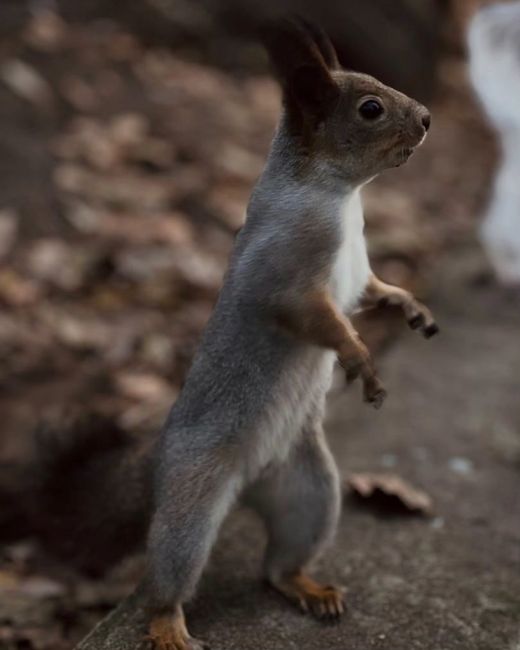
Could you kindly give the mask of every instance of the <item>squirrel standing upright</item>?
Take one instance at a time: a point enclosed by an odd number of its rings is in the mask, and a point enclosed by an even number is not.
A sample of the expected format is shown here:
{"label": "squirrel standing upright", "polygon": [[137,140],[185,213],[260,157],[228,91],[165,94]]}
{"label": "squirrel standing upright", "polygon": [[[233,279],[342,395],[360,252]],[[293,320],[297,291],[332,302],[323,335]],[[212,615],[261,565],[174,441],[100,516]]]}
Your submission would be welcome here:
{"label": "squirrel standing upright", "polygon": [[427,108],[367,75],[341,69],[331,42],[319,29],[299,19],[278,23],[266,36],[267,47],[283,91],[283,114],[264,170],[251,196],[245,224],[238,236],[222,291],[182,390],[167,419],[156,448],[154,509],[148,539],[147,570],[141,587],[151,619],[149,633],[159,650],[199,650],[203,645],[188,634],[182,606],[192,596],[224,517],[240,496],[262,516],[269,534],[264,566],[265,577],[274,588],[304,610],[320,616],[335,617],[343,614],[343,593],[340,587],[322,586],[306,575],[307,568],[334,534],[340,510],[339,477],[321,426],[336,356],[350,379],[362,377],[365,400],[379,408],[385,395],[368,351],[347,316],[357,308],[389,304],[401,306],[410,325],[429,337],[438,331],[430,312],[407,291],[380,281],[370,270],[364,237],[360,188],[386,168],[402,165],[424,138],[431,121]]}

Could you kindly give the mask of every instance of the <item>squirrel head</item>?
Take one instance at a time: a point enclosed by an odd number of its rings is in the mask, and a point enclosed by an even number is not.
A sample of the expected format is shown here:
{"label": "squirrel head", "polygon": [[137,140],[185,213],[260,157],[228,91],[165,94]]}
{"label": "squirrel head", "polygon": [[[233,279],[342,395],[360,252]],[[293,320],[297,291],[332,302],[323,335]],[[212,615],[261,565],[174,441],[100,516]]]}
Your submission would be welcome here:
{"label": "squirrel head", "polygon": [[314,168],[324,169],[358,184],[366,182],[385,169],[403,164],[423,140],[430,125],[430,114],[426,108],[416,101],[368,75],[342,69],[332,43],[322,30],[300,18],[291,18],[272,24],[264,30],[264,40],[276,74],[282,86],[286,126],[291,137]]}

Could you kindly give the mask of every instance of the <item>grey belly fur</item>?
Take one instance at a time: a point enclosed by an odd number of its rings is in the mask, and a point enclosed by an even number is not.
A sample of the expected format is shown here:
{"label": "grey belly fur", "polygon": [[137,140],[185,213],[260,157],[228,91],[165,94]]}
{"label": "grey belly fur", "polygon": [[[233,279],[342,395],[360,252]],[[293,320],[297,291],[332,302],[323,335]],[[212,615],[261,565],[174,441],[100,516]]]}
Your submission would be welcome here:
{"label": "grey belly fur", "polygon": [[241,483],[246,484],[256,479],[267,465],[284,460],[300,435],[303,425],[313,418],[321,420],[326,394],[330,386],[335,353],[291,340],[288,336],[272,330],[249,327],[235,321],[234,327],[213,331],[210,324],[182,391],[167,420],[161,446],[164,453],[170,457],[177,452],[195,456],[198,450],[239,447]]}

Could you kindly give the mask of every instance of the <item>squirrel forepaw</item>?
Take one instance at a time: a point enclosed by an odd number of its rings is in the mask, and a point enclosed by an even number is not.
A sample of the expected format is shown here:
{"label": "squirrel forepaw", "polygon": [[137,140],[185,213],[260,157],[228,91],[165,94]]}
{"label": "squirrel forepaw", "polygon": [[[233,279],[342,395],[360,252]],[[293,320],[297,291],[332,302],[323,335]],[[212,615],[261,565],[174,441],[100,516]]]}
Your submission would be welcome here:
{"label": "squirrel forepaw", "polygon": [[409,327],[414,330],[419,330],[426,339],[431,338],[439,332],[439,328],[434,319],[429,309],[414,299],[407,310],[407,318]]}
{"label": "squirrel forepaw", "polygon": [[380,409],[384,402],[387,396],[387,392],[379,379],[375,376],[374,376],[364,382],[364,401],[372,406],[376,409]]}
{"label": "squirrel forepaw", "polygon": [[363,385],[363,397],[365,402],[371,405],[376,409],[381,408],[387,396],[387,392],[377,376],[370,357],[365,358],[352,357],[341,362],[344,369],[347,384],[351,383],[359,377],[362,377]]}

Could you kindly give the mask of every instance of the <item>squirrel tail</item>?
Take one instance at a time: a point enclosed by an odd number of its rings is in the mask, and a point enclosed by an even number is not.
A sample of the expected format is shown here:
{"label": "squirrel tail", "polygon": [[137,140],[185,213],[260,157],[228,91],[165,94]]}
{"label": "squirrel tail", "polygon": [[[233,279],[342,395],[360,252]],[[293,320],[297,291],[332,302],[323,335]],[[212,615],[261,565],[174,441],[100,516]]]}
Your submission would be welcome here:
{"label": "squirrel tail", "polygon": [[144,543],[151,509],[152,487],[152,451],[154,439],[140,439],[131,437],[106,418],[91,415],[80,419],[72,417],[64,424],[63,419],[57,424],[46,422],[38,426],[34,434],[34,453],[28,467],[25,494],[26,516],[44,550],[92,575],[101,574],[126,555],[139,549]]}

